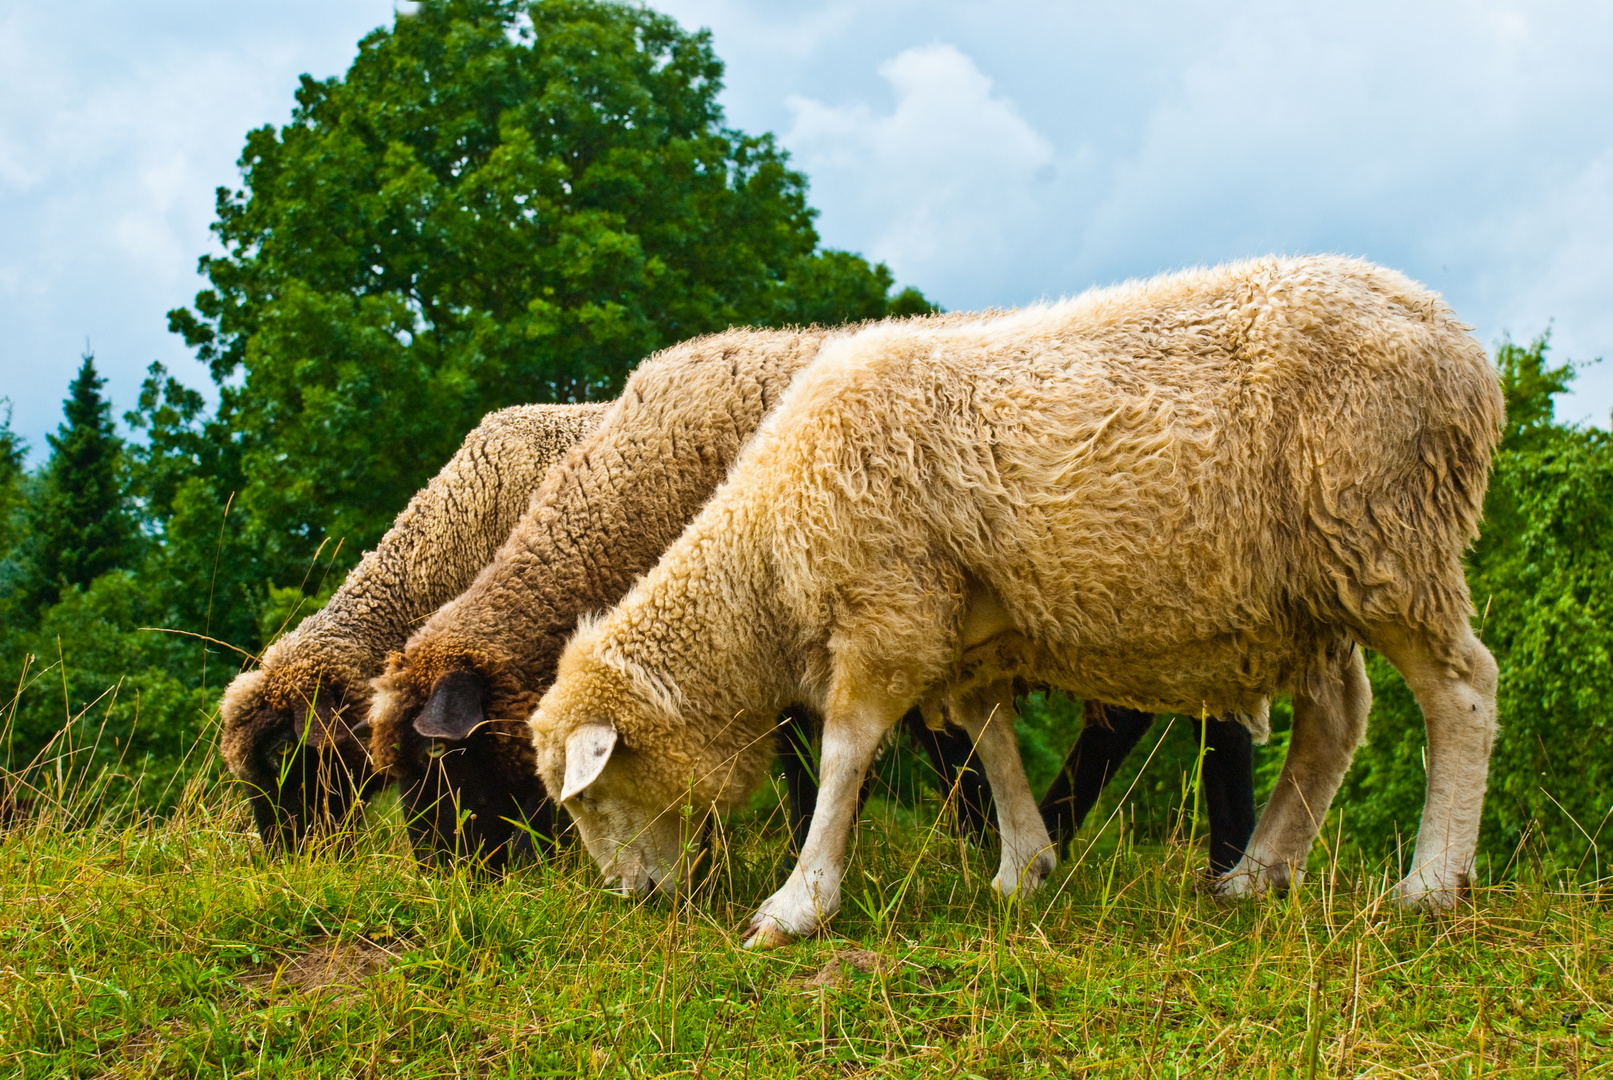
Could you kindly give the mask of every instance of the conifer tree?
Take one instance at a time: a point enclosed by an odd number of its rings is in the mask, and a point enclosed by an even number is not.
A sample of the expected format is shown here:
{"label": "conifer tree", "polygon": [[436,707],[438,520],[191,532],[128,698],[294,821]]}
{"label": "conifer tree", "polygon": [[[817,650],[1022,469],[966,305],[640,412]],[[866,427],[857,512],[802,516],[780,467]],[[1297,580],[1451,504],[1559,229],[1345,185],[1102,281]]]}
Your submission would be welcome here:
{"label": "conifer tree", "polygon": [[52,604],[66,587],[83,587],[107,571],[131,565],[135,557],[138,537],[129,508],[122,473],[123,442],[114,431],[110,404],[101,394],[105,381],[96,371],[92,354],[86,353],[64,403],[65,420],[55,435],[46,435],[52,454],[26,508],[22,574],[28,608],[37,611]]}
{"label": "conifer tree", "polygon": [[18,536],[20,523],[17,518],[23,500],[24,463],[26,455],[26,443],[11,429],[12,407],[9,399],[0,398],[0,405],[4,405],[4,419],[0,421],[0,561],[9,554]]}

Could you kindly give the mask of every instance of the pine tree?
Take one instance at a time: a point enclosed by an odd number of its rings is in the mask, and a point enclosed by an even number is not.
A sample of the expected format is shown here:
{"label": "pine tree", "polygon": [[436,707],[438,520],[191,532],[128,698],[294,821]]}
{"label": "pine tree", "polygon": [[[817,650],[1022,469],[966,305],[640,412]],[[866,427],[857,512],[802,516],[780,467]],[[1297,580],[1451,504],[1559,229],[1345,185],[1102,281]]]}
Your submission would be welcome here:
{"label": "pine tree", "polygon": [[139,540],[129,508],[122,475],[123,442],[114,431],[110,404],[100,393],[106,381],[97,374],[92,354],[87,353],[64,402],[65,421],[54,435],[46,435],[52,453],[25,513],[26,534],[22,541],[27,608],[36,612],[54,603],[65,587],[84,587],[106,571],[132,565]]}
{"label": "pine tree", "polygon": [[0,398],[0,402],[4,407],[4,419],[0,421],[0,561],[9,554],[19,534],[21,522],[17,520],[23,501],[24,464],[27,450],[26,443],[11,429],[12,405],[8,398]]}

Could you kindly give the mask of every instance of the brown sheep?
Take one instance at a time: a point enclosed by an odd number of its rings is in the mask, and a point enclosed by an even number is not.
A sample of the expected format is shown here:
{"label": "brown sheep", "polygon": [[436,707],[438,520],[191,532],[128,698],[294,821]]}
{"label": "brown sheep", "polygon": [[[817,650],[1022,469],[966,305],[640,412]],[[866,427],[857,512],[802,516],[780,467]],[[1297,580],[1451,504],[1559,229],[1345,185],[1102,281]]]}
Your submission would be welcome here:
{"label": "brown sheep", "polygon": [[302,842],[311,828],[341,823],[357,812],[364,796],[378,788],[363,740],[372,679],[420,621],[467,585],[511,529],[552,464],[601,420],[605,405],[534,405],[509,408],[488,415],[428,486],[415,496],[372,552],[367,553],[324,607],[266,649],[260,666],[237,676],[223,695],[221,749],[228,767],[246,786],[260,836],[271,850]]}
{"label": "brown sheep", "polygon": [[1474,635],[1460,554],[1475,534],[1504,405],[1486,354],[1440,299],[1394,271],[1339,257],[1268,258],[1137,282],[983,321],[874,327],[826,346],[746,449],[722,487],[657,565],[612,611],[581,623],[532,722],[538,765],[608,877],[629,891],[682,886],[681,807],[719,810],[752,791],[766,767],[765,735],[779,707],[799,701],[824,715],[820,799],[798,868],[754,918],[750,944],[767,945],[815,930],[838,906],[845,847],[861,779],[886,732],[915,703],[950,714],[975,736],[996,797],[1004,852],[995,886],[1006,895],[1035,886],[1053,865],[1047,833],[1026,789],[1012,735],[1011,688],[1016,677],[1139,709],[1259,717],[1272,694],[1292,690],[1295,722],[1287,763],[1244,857],[1220,882],[1231,893],[1282,886],[1298,870],[1363,731],[1370,697],[1358,644],[1379,649],[1402,672],[1422,705],[1429,734],[1429,787],[1415,860],[1398,893],[1407,904],[1452,905],[1468,882],[1494,729],[1496,664]]}

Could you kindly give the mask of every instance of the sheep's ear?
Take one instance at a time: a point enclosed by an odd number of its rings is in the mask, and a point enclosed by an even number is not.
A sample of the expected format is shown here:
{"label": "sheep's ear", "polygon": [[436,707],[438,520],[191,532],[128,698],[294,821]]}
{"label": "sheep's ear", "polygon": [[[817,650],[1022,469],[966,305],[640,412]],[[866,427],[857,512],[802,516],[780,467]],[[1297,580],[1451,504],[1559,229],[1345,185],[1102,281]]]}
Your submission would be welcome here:
{"label": "sheep's ear", "polygon": [[424,738],[457,741],[467,739],[474,729],[485,720],[485,694],[482,679],[474,672],[458,671],[443,675],[437,682],[429,699],[413,723],[414,730]]}
{"label": "sheep's ear", "polygon": [[559,801],[563,804],[583,791],[599,777],[617,742],[618,736],[613,725],[608,722],[591,722],[578,727],[568,738],[566,746],[566,768],[562,794]]}

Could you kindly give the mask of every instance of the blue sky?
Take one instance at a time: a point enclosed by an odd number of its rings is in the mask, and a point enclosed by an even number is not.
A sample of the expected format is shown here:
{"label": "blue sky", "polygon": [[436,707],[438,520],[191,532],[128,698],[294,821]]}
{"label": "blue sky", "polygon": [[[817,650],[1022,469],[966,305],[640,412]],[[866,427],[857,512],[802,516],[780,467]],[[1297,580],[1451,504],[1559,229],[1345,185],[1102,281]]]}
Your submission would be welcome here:
{"label": "blue sky", "polygon": [[[1266,252],[1340,251],[1392,265],[1442,292],[1488,346],[1504,332],[1524,341],[1551,324],[1557,360],[1610,359],[1584,371],[1559,416],[1606,425],[1613,405],[1613,63],[1613,4],[1560,2],[1290,4],[1114,4],[865,0],[823,3],[666,0],[656,5],[688,26],[709,26],[728,71],[725,104],[734,126],[775,132],[809,177],[825,243],[869,254],[952,310],[1021,303],[1134,276]],[[80,2],[66,19],[53,4],[0,0],[0,393],[15,402],[14,426],[40,451],[87,338],[120,411],[132,404],[144,366],[156,358],[199,387],[206,375],[165,328],[164,313],[197,291],[196,257],[211,249],[212,189],[235,181],[234,161],[250,127],[287,118],[298,73],[339,74],[365,31],[392,19],[391,0]]]}

